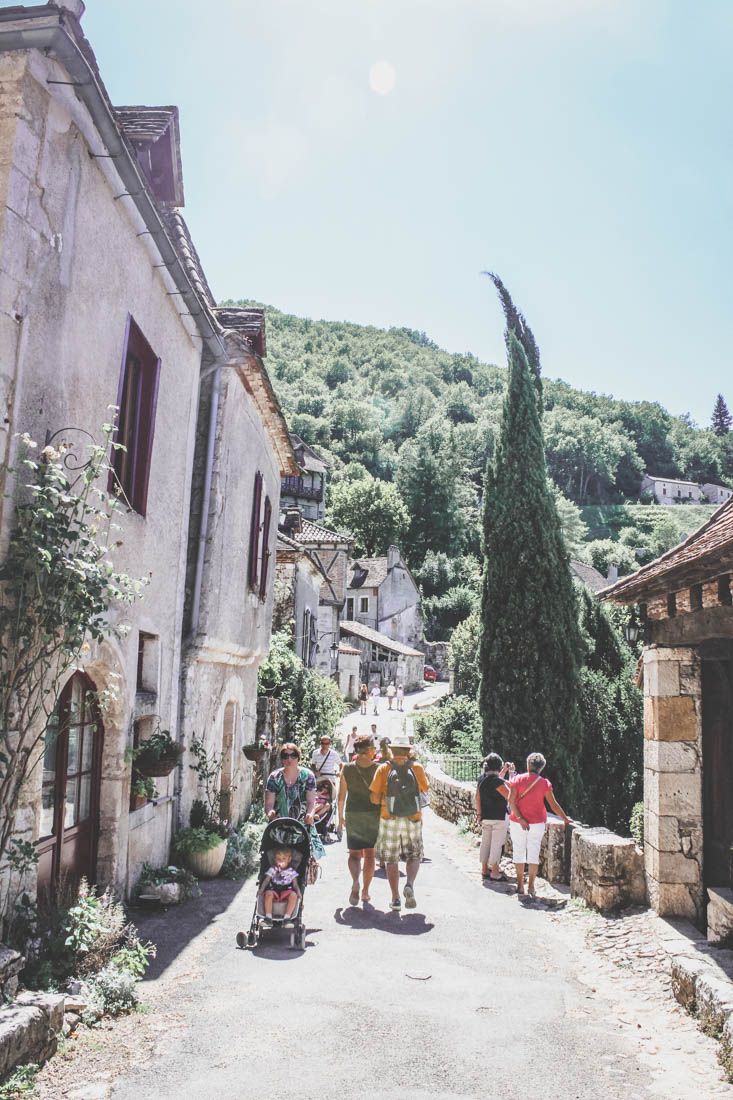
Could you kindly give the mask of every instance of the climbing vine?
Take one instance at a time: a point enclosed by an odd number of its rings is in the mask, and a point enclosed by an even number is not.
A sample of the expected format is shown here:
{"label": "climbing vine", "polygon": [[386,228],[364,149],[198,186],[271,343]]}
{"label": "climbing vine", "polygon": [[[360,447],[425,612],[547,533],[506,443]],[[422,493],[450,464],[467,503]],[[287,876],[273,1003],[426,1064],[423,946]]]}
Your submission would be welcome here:
{"label": "climbing vine", "polygon": [[73,446],[74,429],[64,430],[67,438],[41,448],[27,434],[20,437],[15,516],[5,559],[0,568],[0,862],[5,855],[14,833],[18,807],[24,782],[40,756],[61,685],[79,659],[84,643],[126,633],[123,627],[112,623],[109,610],[115,605],[132,603],[140,594],[144,584],[116,570],[112,558],[121,544],[114,536],[120,526],[114,522],[120,507],[117,496],[106,489],[112,474],[107,457],[114,445],[114,423],[102,426],[103,442],[91,440],[80,447]]}

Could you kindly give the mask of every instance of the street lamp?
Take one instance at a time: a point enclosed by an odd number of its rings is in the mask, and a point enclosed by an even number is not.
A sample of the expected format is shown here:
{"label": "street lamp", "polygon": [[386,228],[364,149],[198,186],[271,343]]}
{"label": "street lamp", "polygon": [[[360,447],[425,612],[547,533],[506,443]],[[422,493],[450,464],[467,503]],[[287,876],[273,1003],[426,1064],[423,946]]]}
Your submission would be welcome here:
{"label": "street lamp", "polygon": [[329,648],[331,661],[333,663],[335,662],[338,652],[339,644],[335,632],[324,632],[318,636],[318,641],[317,646],[319,653],[321,648],[320,643],[323,638],[330,637],[334,639]]}
{"label": "street lamp", "polygon": [[624,628],[624,633],[627,643],[632,646],[635,645],[639,637],[641,630],[640,625],[636,617],[636,612],[634,608],[630,619]]}

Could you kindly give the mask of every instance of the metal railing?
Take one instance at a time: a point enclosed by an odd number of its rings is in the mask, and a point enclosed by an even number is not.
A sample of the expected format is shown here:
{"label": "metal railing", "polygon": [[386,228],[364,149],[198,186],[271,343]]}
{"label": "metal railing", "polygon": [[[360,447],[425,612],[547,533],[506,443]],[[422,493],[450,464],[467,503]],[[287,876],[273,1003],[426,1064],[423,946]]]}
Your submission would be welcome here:
{"label": "metal railing", "polygon": [[323,487],[307,485],[304,483],[303,479],[296,476],[287,476],[281,480],[281,493],[284,495],[291,495],[305,499],[312,500],[320,502],[323,498]]}
{"label": "metal railing", "polygon": [[468,755],[425,753],[427,762],[433,763],[452,779],[467,782],[477,782],[483,772],[483,763],[480,758]]}

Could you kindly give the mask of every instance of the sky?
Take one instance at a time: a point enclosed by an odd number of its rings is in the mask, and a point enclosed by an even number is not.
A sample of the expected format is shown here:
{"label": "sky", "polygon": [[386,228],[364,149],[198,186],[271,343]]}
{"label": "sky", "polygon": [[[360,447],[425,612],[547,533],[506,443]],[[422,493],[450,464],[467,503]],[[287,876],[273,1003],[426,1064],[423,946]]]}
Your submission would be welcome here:
{"label": "sky", "polygon": [[688,412],[704,426],[720,390],[733,408],[731,276],[733,249],[733,156],[729,106],[733,98],[733,3],[726,0],[423,0],[89,0],[83,21],[113,103],[180,106],[186,217],[216,297],[251,298],[302,316],[423,330],[443,348],[504,364],[502,316],[484,270],[499,272],[537,336],[545,374],[579,387],[634,400],[658,400],[674,413]]}

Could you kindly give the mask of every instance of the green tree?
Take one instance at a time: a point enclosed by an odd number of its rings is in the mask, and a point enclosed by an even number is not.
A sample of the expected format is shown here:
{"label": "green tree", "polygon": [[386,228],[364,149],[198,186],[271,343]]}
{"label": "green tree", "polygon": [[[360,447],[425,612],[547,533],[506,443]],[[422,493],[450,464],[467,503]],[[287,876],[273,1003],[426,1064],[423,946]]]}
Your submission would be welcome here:
{"label": "green tree", "polygon": [[450,640],[450,666],[453,672],[454,695],[467,695],[474,700],[478,694],[480,677],[478,659],[480,628],[480,616],[478,610],[474,610],[469,616],[456,626]]}
{"label": "green tree", "polygon": [[575,796],[577,763],[582,737],[579,703],[579,664],[583,651],[577,622],[576,599],[558,516],[547,482],[542,431],[535,379],[523,348],[511,325],[512,311],[506,309],[509,380],[495,460],[487,471],[484,504],[484,569],[480,658],[481,681],[479,699],[485,751],[495,750],[520,760],[530,751],[543,750],[550,762],[549,772],[560,780],[559,793],[571,807]]}
{"label": "green tree", "polygon": [[711,427],[714,434],[721,437],[726,435],[730,432],[733,421],[727,405],[722,394],[718,394],[716,398],[711,420]]}
{"label": "green tree", "polygon": [[397,473],[397,486],[406,505],[410,518],[407,532],[406,547],[407,555],[411,563],[421,562],[429,550],[443,551],[451,555],[460,551],[463,545],[465,520],[460,508],[460,495],[456,468],[449,454],[442,450],[438,454],[433,450],[429,436],[421,434],[416,441],[405,443],[400,451],[400,460]]}
{"label": "green tree", "polygon": [[336,530],[347,530],[353,534],[355,539],[354,553],[370,557],[385,553],[390,544],[401,545],[409,523],[407,508],[394,485],[380,480],[365,472],[362,478],[341,480],[332,487],[328,512],[328,521]]}
{"label": "green tree", "polygon": [[335,682],[313,669],[308,669],[292,649],[292,639],[287,631],[272,635],[269,655],[260,665],[258,673],[258,695],[279,699],[282,710],[282,727],[281,740],[292,740],[299,745],[304,757],[308,759],[321,736],[325,734],[331,736],[344,711],[343,700]]}
{"label": "green tree", "polygon": [[620,541],[616,541],[609,539],[599,539],[586,543],[586,554],[592,565],[605,576],[608,572],[611,565],[617,566],[620,577],[634,572],[639,564],[633,548]]}
{"label": "green tree", "polygon": [[585,556],[585,542],[589,529],[583,520],[580,507],[566,497],[550,478],[548,480],[548,487],[553,497],[566,549],[570,558],[584,560]]}

